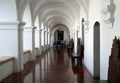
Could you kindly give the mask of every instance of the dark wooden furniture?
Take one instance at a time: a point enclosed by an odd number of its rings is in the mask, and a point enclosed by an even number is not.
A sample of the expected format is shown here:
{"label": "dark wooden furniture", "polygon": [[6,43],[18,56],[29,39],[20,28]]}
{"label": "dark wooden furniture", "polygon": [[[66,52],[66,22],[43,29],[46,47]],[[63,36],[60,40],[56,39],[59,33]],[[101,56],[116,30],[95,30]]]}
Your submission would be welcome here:
{"label": "dark wooden furniture", "polygon": [[59,40],[53,43],[53,47],[59,48],[57,47],[64,48],[65,48],[66,44],[65,46],[66,41]]}
{"label": "dark wooden furniture", "polygon": [[109,62],[108,75],[108,83],[120,83],[120,41],[119,38],[118,40],[116,36],[113,41],[111,52],[111,55],[109,57]]}
{"label": "dark wooden furniture", "polygon": [[[72,66],[76,66],[78,67],[82,66],[82,51],[81,47],[80,38],[78,38],[77,49],[77,54],[75,54],[73,53],[71,57],[72,59]],[[77,61],[77,64],[75,65],[75,61]]]}
{"label": "dark wooden furniture", "polygon": [[74,43],[73,39],[70,39],[68,47],[67,46],[68,52],[69,54],[73,53],[74,47]]}

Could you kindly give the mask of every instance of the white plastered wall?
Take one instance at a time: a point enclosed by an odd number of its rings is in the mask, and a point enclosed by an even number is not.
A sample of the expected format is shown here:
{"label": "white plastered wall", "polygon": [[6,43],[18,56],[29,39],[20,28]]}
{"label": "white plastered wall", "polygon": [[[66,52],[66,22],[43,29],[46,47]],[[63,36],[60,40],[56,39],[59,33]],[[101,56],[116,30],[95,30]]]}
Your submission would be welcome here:
{"label": "white plastered wall", "polygon": [[17,11],[16,13],[17,8],[16,10],[16,5],[15,0],[0,0],[0,23],[1,21],[4,22],[8,21],[6,22],[11,21],[16,21],[17,19]]}
{"label": "white plastered wall", "polygon": [[108,19],[110,15],[109,13],[105,14],[103,14],[102,10],[106,9],[108,4],[110,4],[110,0],[90,0],[89,9],[89,29],[85,34],[85,46],[84,63],[85,65],[92,75],[93,75],[94,69],[94,64],[93,66],[94,60],[93,61],[94,57],[93,51],[94,53],[93,46],[93,27],[95,22],[98,21],[100,24],[100,79],[103,80],[107,80],[108,74],[108,67],[109,57],[111,53],[112,41],[115,36],[120,36],[120,31],[119,27],[120,21],[119,22],[120,16],[120,10],[119,12],[120,4],[119,6],[120,1],[118,0],[114,0],[115,6],[116,4],[115,16],[114,16],[115,18],[114,27],[111,27],[111,24],[107,24],[103,21],[107,19]]}
{"label": "white plastered wall", "polygon": [[[119,6],[120,0],[114,0],[114,2],[116,6],[115,14],[114,16],[115,20],[114,25],[115,26],[111,27],[111,24],[107,24],[104,22],[102,23],[101,28],[101,36],[100,34],[101,38],[101,42],[100,40],[101,43],[100,48],[101,46],[100,51],[101,51],[100,54],[100,64],[101,62],[100,68],[101,66],[100,72],[101,74],[100,75],[101,79],[107,79],[108,73],[109,55],[110,57],[112,44],[113,43],[112,41],[116,35],[117,36],[120,37],[120,24],[119,26],[120,22],[120,10],[119,12],[120,8],[120,4]],[[102,0],[102,10],[106,9],[108,7],[106,6],[110,4],[110,0]],[[103,17],[108,17],[109,19],[109,13],[107,14],[102,14],[102,21],[104,21],[106,19],[108,19]]]}
{"label": "white plastered wall", "polygon": [[16,1],[14,0],[0,0],[0,48],[1,46],[0,51],[0,57],[5,56],[11,56],[15,57],[14,68],[14,72],[18,72],[19,70],[19,61],[18,46],[18,26],[19,22],[17,20],[17,14]]}
{"label": "white plastered wall", "polygon": [[94,71],[94,64],[93,66],[94,62],[93,45],[93,42],[94,44],[93,37],[93,27],[95,22],[97,21],[101,23],[101,0],[98,0],[94,1],[96,0],[91,0],[89,6],[89,13],[88,17],[89,23],[89,29],[86,30],[85,28],[85,41],[84,45],[85,43],[84,52],[84,64],[92,75],[95,76],[93,75]]}

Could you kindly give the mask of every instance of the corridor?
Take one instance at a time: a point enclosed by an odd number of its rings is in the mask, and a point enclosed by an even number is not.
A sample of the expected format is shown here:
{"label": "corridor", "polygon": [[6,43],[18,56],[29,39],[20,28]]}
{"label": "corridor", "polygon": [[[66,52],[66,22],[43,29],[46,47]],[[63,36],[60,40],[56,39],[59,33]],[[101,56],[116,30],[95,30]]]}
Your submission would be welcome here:
{"label": "corridor", "polygon": [[94,83],[91,77],[87,71],[83,67],[81,68],[72,68],[71,63],[70,57],[68,56],[67,51],[68,50],[64,49],[60,48],[56,49],[52,48],[54,49],[49,49],[47,52],[40,56],[36,58],[35,62],[31,62],[24,65],[25,67],[24,66],[24,71],[20,73],[16,74],[14,74],[10,76],[1,82],[0,83]]}

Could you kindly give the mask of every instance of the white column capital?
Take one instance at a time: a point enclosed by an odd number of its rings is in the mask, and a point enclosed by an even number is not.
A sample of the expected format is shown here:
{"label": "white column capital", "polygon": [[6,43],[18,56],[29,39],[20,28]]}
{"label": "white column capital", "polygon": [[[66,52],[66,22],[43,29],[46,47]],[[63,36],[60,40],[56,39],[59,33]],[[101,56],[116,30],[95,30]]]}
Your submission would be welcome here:
{"label": "white column capital", "polygon": [[38,28],[36,26],[32,26],[32,31],[36,31],[34,30]]}
{"label": "white column capital", "polygon": [[46,32],[47,32],[47,30],[43,31]]}
{"label": "white column capital", "polygon": [[34,30],[38,28],[36,26],[32,26],[33,31]]}
{"label": "white column capital", "polygon": [[48,30],[47,33],[50,33]]}
{"label": "white column capital", "polygon": [[21,21],[20,20],[18,24],[21,26],[24,26],[26,23],[27,22]]}
{"label": "white column capital", "polygon": [[23,25],[24,27],[26,23],[23,21],[19,21],[18,25],[18,27],[19,25],[18,30],[24,30],[23,27]]}
{"label": "white column capital", "polygon": [[42,31],[41,27],[40,30],[41,31]]}

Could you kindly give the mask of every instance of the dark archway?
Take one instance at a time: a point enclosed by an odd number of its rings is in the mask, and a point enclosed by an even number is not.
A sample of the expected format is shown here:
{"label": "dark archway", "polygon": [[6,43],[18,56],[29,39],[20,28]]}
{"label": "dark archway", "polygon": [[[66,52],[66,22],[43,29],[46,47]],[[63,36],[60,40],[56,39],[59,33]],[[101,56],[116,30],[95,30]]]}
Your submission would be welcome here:
{"label": "dark archway", "polygon": [[97,22],[95,22],[94,27],[94,35],[93,33],[94,37],[94,45],[93,43],[94,47],[94,78],[97,79],[95,78],[100,79],[100,24],[97,20]]}

